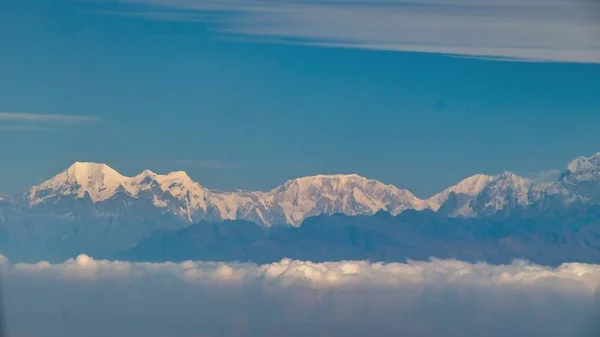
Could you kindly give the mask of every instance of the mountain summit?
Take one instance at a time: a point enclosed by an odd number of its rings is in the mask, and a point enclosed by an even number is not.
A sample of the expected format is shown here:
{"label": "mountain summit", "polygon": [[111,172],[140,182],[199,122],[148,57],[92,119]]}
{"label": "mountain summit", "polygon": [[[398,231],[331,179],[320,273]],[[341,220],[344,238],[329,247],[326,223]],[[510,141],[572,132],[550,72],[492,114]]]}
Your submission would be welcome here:
{"label": "mountain summit", "polygon": [[368,179],[355,174],[348,175],[321,175],[306,177],[290,180],[278,187],[264,194],[264,200],[279,209],[281,213],[285,218],[285,222],[296,225],[300,224],[306,217],[323,214],[343,213],[348,215],[371,214],[384,210],[393,214],[397,214],[407,209],[423,209],[428,207],[426,202],[417,198],[410,191],[399,189],[392,185],[386,185],[376,180]]}
{"label": "mountain summit", "polygon": [[127,178],[105,164],[97,163],[76,162],[68,168],[50,179],[37,186],[34,186],[29,192],[28,198],[32,206],[59,195],[75,195],[82,199],[87,193],[94,202],[107,200],[114,194],[117,187],[125,183]]}
{"label": "mountain summit", "polygon": [[76,162],[68,168],[50,179],[30,189],[25,196],[30,206],[34,207],[39,204],[50,202],[56,203],[63,199],[82,199],[88,197],[94,203],[106,202],[120,193],[133,198],[149,198],[156,207],[165,207],[175,202],[181,203],[178,207],[184,205],[184,211],[180,212],[182,216],[189,217],[185,211],[191,208],[205,208],[204,198],[207,190],[190,179],[186,173],[181,171],[162,175],[146,170],[134,177],[125,177],[107,165],[102,163]]}

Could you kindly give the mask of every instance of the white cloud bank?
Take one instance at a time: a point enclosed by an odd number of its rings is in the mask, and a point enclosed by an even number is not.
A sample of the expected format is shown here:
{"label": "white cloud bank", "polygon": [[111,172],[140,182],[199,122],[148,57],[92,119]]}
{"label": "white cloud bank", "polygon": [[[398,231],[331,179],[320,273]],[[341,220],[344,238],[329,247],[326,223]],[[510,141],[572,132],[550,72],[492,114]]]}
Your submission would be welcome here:
{"label": "white cloud bank", "polygon": [[154,0],[114,0],[120,2],[152,7],[149,11],[143,8],[138,12],[115,12],[115,15],[141,17],[153,20],[209,21],[219,23],[220,30],[224,32],[297,43],[325,46],[383,50],[426,52],[473,56],[494,59],[507,58],[513,60],[600,63],[600,5],[594,0],[384,0],[375,2],[363,0],[341,1],[337,0]]}
{"label": "white cloud bank", "polygon": [[454,260],[411,261],[407,263],[372,263],[364,261],[350,261],[317,263],[284,259],[279,262],[263,265],[241,263],[199,262],[190,261],[179,263],[138,263],[102,260],[95,260],[85,254],[58,264],[52,264],[46,261],[33,264],[18,263],[11,266],[7,258],[1,257],[8,274],[57,277],[74,280],[131,279],[149,278],[155,276],[165,276],[191,283],[205,285],[258,283],[282,286],[302,285],[318,289],[344,287],[367,287],[388,288],[418,285],[453,285],[519,288],[529,288],[579,292],[593,294],[600,283],[600,265],[573,263],[564,264],[556,268],[546,267],[517,261],[509,265],[491,265],[484,263],[475,264]]}
{"label": "white cloud bank", "polygon": [[380,336],[431,336],[492,337],[542,335],[547,337],[584,336],[594,331],[598,313],[595,290],[600,281],[600,266],[584,264],[565,264],[555,269],[521,262],[501,266],[473,264],[450,260],[385,264],[356,261],[317,263],[287,260],[265,265],[199,262],[167,263],[135,263],[98,260],[83,255],[61,263],[14,264],[0,257],[3,268],[3,293],[8,326],[12,336],[99,336],[248,336]]}
{"label": "white cloud bank", "polygon": [[28,122],[32,123],[53,122],[73,124],[76,123],[90,122],[99,121],[99,119],[95,117],[91,116],[73,115],[55,114],[35,114],[31,113],[11,112],[0,112],[0,121],[7,121]]}

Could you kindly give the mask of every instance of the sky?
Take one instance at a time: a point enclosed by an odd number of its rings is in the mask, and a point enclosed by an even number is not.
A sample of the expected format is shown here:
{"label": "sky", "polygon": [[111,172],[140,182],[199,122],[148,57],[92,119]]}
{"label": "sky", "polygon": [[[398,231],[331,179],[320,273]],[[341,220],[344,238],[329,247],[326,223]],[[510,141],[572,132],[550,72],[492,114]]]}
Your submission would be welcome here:
{"label": "sky", "polygon": [[421,336],[501,337],[506,336],[597,336],[600,304],[596,289],[600,282],[600,266],[570,263],[553,269],[517,261],[509,265],[472,264],[451,260],[383,264],[358,261],[315,263],[287,260],[265,265],[194,262],[153,264],[97,260],[81,255],[61,263],[14,264],[2,257],[3,288],[7,329],[11,336],[145,336],[149,337],[178,336],[345,336],[349,337],[371,335],[386,337],[402,335]]}
{"label": "sky", "polygon": [[134,175],[147,168],[159,173],[182,169],[206,188],[269,190],[288,179],[313,174],[355,173],[411,190],[419,197],[427,197],[474,173],[496,174],[506,170],[541,179],[553,175],[575,157],[600,152],[600,26],[598,2],[563,0],[423,0],[344,1],[332,0],[220,0],[3,0],[0,11],[0,156],[5,164],[0,167],[0,193],[15,193],[51,177],[76,161],[104,162],[125,175]]}

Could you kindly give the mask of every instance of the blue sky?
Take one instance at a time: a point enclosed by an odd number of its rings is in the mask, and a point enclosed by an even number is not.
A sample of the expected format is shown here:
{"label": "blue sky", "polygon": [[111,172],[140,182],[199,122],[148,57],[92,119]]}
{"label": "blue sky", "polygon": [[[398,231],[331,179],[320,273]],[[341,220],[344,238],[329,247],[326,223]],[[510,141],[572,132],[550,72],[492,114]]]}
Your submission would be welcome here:
{"label": "blue sky", "polygon": [[473,173],[494,173],[509,170],[525,175],[564,167],[574,157],[600,152],[600,44],[597,6],[589,2],[524,0],[518,1],[429,0],[418,2],[387,0],[376,3],[363,1],[177,0],[56,0],[5,0],[0,13],[0,155],[5,164],[0,167],[0,192],[12,193],[46,179],[77,160],[104,162],[129,176],[147,168],[160,172],[183,169],[204,186],[222,189],[269,189],[289,178],[320,173],[356,173],[409,189],[424,198]]}

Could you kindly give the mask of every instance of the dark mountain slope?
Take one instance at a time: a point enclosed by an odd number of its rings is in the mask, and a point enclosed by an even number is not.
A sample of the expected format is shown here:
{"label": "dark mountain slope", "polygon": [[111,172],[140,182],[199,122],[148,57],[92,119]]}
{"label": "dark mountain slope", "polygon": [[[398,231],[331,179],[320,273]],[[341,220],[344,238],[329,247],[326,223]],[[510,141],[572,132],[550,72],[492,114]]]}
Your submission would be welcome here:
{"label": "dark mountain slope", "polygon": [[355,260],[368,260],[390,262],[409,259],[452,258],[468,261],[485,261],[491,263],[509,263],[515,259],[525,259],[537,263],[554,265],[566,262],[581,262],[600,263],[600,207],[589,207],[575,212],[558,214],[542,213],[536,219],[527,214],[514,214],[508,218],[501,219],[448,218],[430,211],[407,211],[397,216],[382,212],[372,216],[348,216],[340,214],[307,218],[300,227],[279,227],[267,228],[245,221],[227,221],[222,223],[202,222],[181,230],[156,232],[141,242],[134,248],[117,255],[121,259],[144,261],[174,261],[195,260],[240,261],[262,263],[277,261],[286,258],[316,261]]}

